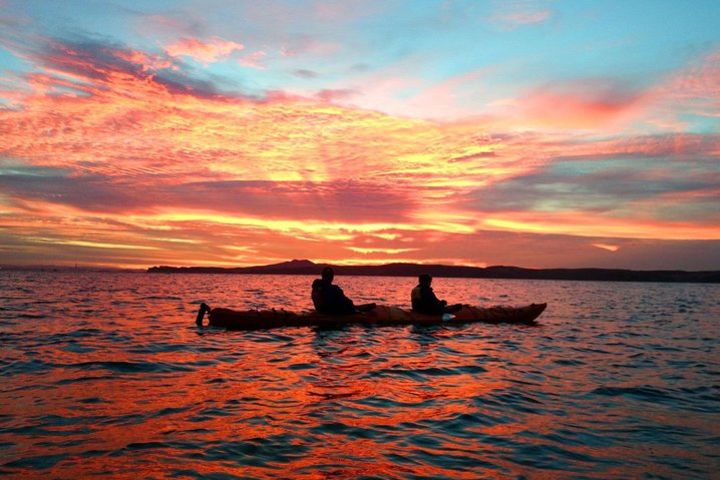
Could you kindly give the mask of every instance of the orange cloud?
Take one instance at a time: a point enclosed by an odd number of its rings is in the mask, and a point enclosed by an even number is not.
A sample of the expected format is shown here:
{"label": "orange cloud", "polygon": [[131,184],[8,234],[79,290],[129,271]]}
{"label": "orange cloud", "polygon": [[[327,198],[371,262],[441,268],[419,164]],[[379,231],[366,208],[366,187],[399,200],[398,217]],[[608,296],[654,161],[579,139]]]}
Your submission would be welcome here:
{"label": "orange cloud", "polygon": [[[531,189],[513,180],[538,175],[570,155],[592,163],[619,154],[640,158],[662,155],[679,160],[718,152],[718,137],[696,135],[641,137],[595,141],[565,134],[533,133],[490,133],[476,120],[443,123],[407,118],[330,103],[331,98],[304,98],[277,91],[262,98],[223,94],[213,85],[185,75],[181,64],[167,57],[100,44],[52,42],[42,51],[29,53],[39,66],[23,88],[13,90],[14,107],[0,110],[0,251],[2,258],[44,259],[71,264],[82,258],[101,264],[140,266],[156,263],[230,265],[308,257],[357,262],[398,260],[492,263],[514,258],[531,267],[528,245],[579,245],[592,252],[590,244],[619,245],[613,238],[720,240],[714,217],[708,213],[684,220],[660,218],[655,199],[666,205],[707,200],[707,195],[689,193],[709,190],[696,179],[709,176],[702,169],[677,190],[662,189],[642,199],[630,198],[638,208],[635,216],[620,217],[618,211],[603,211],[594,205],[562,204],[564,192],[542,190],[563,182],[537,181],[539,197],[562,203],[555,211],[535,211],[535,202],[518,209],[511,203]],[[634,109],[636,100],[628,97],[617,104],[569,103],[557,122],[598,110],[609,120]],[[573,200],[587,193],[616,198],[616,191],[591,190],[578,179],[572,186],[580,190]],[[497,197],[489,198],[493,186],[511,185]],[[654,181],[665,178],[653,169],[642,180]],[[435,92],[450,96],[451,83]],[[612,171],[606,186],[622,176]],[[583,238],[558,240],[548,234]],[[543,254],[553,259],[549,246]]]}
{"label": "orange cloud", "polygon": [[643,239],[688,240],[720,240],[720,226],[713,222],[700,223],[676,221],[653,221],[648,219],[630,218],[619,218],[585,212],[561,212],[557,213],[523,212],[503,212],[501,217],[488,216],[482,220],[482,227],[489,229],[511,230],[540,233],[565,234],[590,237],[638,238]]}
{"label": "orange cloud", "polygon": [[616,252],[621,248],[619,247],[621,246],[602,243],[592,243],[591,245],[597,248],[605,250],[612,252]]}
{"label": "orange cloud", "polygon": [[212,63],[217,61],[245,48],[244,45],[236,42],[222,39],[218,37],[211,37],[207,40],[202,40],[194,38],[182,38],[176,42],[166,46],[165,50],[169,56],[175,57],[186,56],[203,63]]}

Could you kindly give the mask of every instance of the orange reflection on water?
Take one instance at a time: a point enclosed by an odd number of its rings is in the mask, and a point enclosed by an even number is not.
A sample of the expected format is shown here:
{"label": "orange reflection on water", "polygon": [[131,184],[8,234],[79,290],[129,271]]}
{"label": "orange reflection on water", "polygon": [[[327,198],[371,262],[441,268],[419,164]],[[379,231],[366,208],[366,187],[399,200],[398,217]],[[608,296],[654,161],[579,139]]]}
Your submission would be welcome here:
{"label": "orange reflection on water", "polygon": [[[287,277],[45,273],[46,277],[15,277],[2,285],[6,311],[14,312],[11,321],[4,317],[0,394],[0,443],[3,447],[0,469],[12,476],[66,478],[109,476],[116,478],[198,478],[215,474],[260,478],[355,478],[359,476],[482,478],[532,477],[549,478],[642,476],[647,473],[675,477],[681,464],[706,472],[713,446],[698,439],[711,438],[711,388],[706,380],[714,365],[697,341],[710,324],[701,316],[692,327],[680,328],[642,317],[650,300],[681,294],[686,304],[705,308],[714,291],[709,286],[623,284],[620,290],[607,283],[440,280],[437,288],[453,294],[453,301],[472,302],[482,297],[521,303],[543,298],[556,300],[538,328],[490,325],[321,329],[295,328],[249,332],[197,329],[192,322],[198,301],[243,308],[253,302],[299,310],[307,306],[310,277]],[[387,304],[403,304],[415,279],[366,278],[340,278],[348,294],[371,299],[381,290]],[[655,302],[653,313],[674,320],[676,309]],[[626,320],[606,317],[614,305],[623,305]],[[667,382],[684,374],[678,385]],[[670,349],[663,336],[674,340]]]}

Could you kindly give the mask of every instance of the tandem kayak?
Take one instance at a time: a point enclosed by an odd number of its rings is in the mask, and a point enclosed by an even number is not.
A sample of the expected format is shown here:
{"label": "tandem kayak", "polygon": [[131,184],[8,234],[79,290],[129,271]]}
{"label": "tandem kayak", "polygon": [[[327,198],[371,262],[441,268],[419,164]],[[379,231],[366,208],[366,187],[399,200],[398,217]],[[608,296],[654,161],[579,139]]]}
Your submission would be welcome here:
{"label": "tandem kayak", "polygon": [[208,325],[233,330],[250,330],[297,326],[339,326],[349,324],[376,325],[420,325],[472,323],[476,322],[493,323],[534,324],[548,304],[532,304],[520,307],[496,306],[487,308],[464,306],[452,315],[428,315],[409,311],[396,307],[379,305],[369,311],[346,315],[334,315],[311,312],[296,313],[284,310],[255,310],[241,311],[222,308],[211,308],[203,303],[200,307],[196,320],[197,326],[203,326],[203,321],[206,311],[208,314]]}

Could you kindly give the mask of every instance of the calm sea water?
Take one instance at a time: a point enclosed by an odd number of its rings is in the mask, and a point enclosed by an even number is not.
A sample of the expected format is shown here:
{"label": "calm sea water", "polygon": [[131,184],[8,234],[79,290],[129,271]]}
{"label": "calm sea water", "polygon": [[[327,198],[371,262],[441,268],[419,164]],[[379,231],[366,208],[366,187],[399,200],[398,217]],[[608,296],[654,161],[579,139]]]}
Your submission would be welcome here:
{"label": "calm sea water", "polygon": [[[294,328],[240,333],[194,327],[198,302],[237,308],[284,307],[295,310],[308,309],[310,277],[88,273],[0,272],[0,475],[29,478],[306,478],[718,478],[720,467],[720,285],[435,279],[435,292],[451,301],[483,305],[549,302],[538,327],[481,324],[431,327],[349,327],[333,330]],[[336,280],[354,300],[406,306],[415,279],[343,277]]]}

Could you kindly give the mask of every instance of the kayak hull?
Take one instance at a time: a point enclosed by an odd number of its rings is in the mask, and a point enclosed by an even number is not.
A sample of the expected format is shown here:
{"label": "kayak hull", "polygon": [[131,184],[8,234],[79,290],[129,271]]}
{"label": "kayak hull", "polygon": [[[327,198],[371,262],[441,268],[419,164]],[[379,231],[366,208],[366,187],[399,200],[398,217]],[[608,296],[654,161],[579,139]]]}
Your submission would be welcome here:
{"label": "kayak hull", "polygon": [[347,315],[333,315],[310,312],[296,313],[284,310],[260,310],[240,311],[222,308],[201,307],[201,313],[198,317],[198,325],[202,325],[203,308],[207,308],[209,315],[208,325],[232,330],[251,330],[298,326],[339,326],[349,324],[376,325],[423,325],[472,323],[476,322],[493,323],[534,324],[548,304],[543,303],[518,307],[496,306],[487,308],[464,306],[450,319],[444,321],[442,315],[430,315],[417,313],[394,307],[380,305],[369,311]]}

